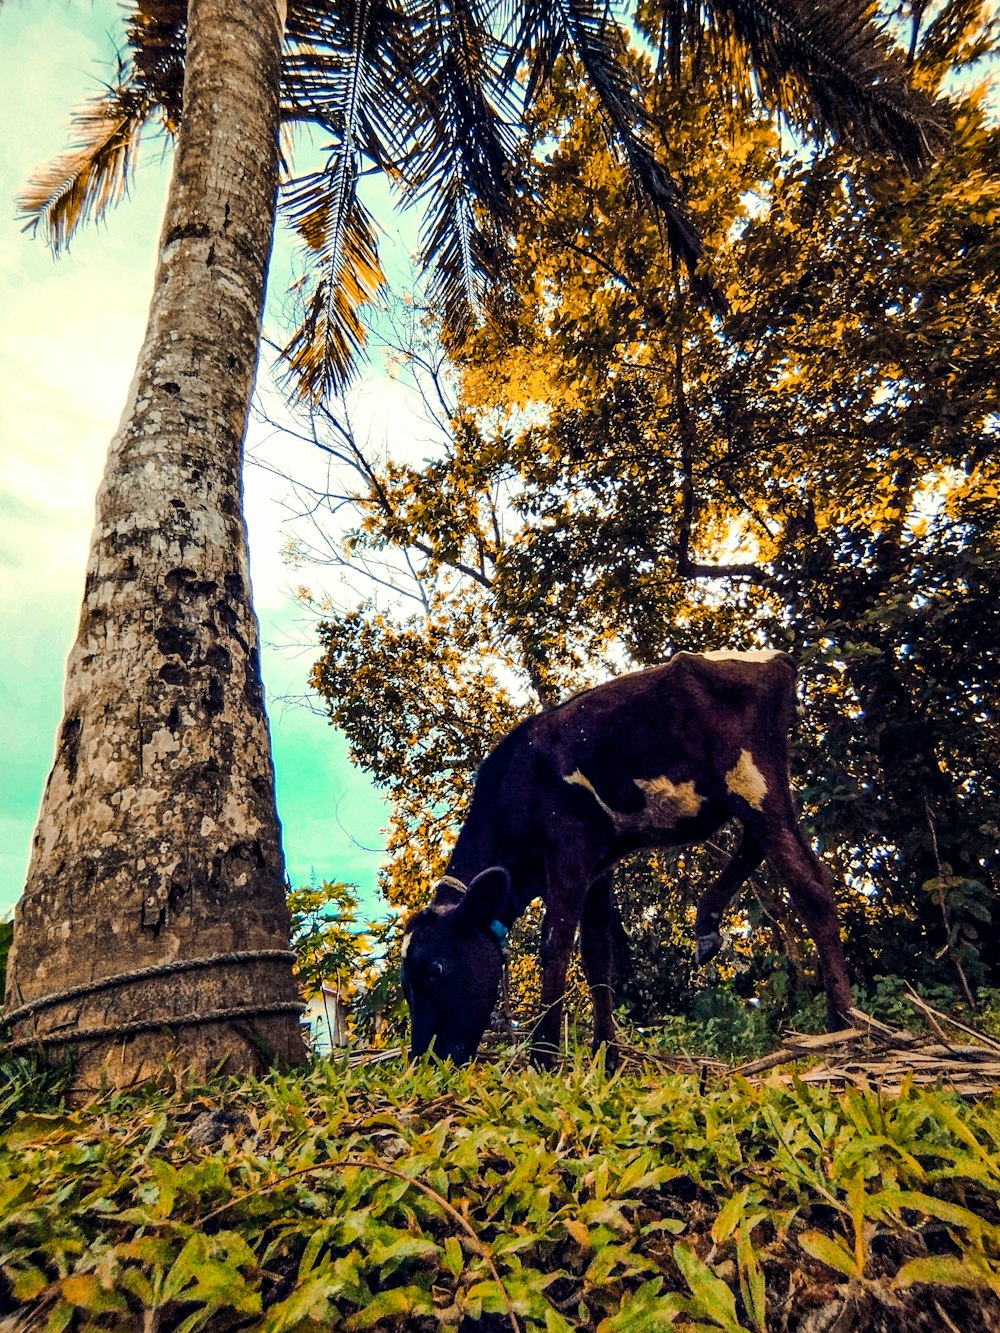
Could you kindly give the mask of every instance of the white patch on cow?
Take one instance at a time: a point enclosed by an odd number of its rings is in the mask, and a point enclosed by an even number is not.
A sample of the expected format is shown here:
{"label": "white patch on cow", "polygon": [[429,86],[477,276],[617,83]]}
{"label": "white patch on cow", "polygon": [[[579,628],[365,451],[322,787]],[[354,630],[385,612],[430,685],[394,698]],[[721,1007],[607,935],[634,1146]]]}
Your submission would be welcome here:
{"label": "white patch on cow", "polygon": [[694,780],[675,784],[666,775],[651,779],[634,779],[635,784],[645,794],[647,806],[645,813],[650,825],[657,828],[669,828],[674,826],[679,819],[692,817],[696,815],[704,803],[704,798],[696,792]]}
{"label": "white patch on cow", "polygon": [[601,809],[611,820],[617,832],[640,831],[648,829],[663,830],[673,828],[680,819],[695,816],[704,803],[704,798],[697,794],[693,780],[677,784],[665,776],[649,779],[633,779],[634,783],[643,793],[646,803],[642,810],[633,812],[615,810],[602,799],[588,778],[578,769],[563,778],[568,783],[581,786],[591,794]]}
{"label": "white patch on cow", "polygon": [[765,662],[782,655],[781,651],[764,649],[754,650],[741,650],[728,649],[709,651],[697,654],[707,660],[728,660],[732,659],[757,662]]}
{"label": "white patch on cow", "polygon": [[412,932],[407,932],[403,937],[401,948],[401,959],[405,959],[412,939]]}
{"label": "white patch on cow", "polygon": [[628,816],[615,811],[604,802],[597,792],[593,785],[578,768],[572,773],[564,776],[564,781],[570,784],[581,786],[591,794],[604,813],[610,818],[618,829],[623,819],[628,819]]}
{"label": "white patch on cow", "polygon": [[766,779],[756,765],[750,750],[742,749],[737,764],[726,775],[726,786],[732,793],[741,797],[754,809],[761,810],[768,791]]}

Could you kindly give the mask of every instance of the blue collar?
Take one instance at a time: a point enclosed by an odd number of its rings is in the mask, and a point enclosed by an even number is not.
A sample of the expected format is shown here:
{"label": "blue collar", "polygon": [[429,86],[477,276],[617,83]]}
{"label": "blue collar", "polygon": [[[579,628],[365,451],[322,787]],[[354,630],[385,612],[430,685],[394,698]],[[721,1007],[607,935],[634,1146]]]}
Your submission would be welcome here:
{"label": "blue collar", "polygon": [[502,947],[506,946],[509,933],[509,928],[497,919],[493,919],[489,924],[488,929],[496,938]]}

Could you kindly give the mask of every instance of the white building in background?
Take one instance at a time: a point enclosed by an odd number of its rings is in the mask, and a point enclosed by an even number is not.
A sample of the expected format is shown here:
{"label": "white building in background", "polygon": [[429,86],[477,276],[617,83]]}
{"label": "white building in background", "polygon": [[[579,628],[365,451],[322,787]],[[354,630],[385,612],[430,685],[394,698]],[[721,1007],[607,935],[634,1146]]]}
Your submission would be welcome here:
{"label": "white building in background", "polygon": [[308,1030],[307,1035],[311,1051],[317,1055],[327,1055],[335,1048],[347,1046],[349,1041],[347,1007],[338,990],[324,983],[320,991],[309,999],[300,1021]]}

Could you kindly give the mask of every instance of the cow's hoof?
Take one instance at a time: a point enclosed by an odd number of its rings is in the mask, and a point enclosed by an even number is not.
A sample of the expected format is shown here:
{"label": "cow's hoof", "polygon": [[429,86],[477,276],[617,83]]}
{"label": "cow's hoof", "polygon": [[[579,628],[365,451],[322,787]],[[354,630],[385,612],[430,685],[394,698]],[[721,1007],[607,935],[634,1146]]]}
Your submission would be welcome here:
{"label": "cow's hoof", "polygon": [[718,953],[722,946],[722,936],[717,932],[697,937],[697,965],[704,965],[713,959]]}
{"label": "cow's hoof", "polygon": [[617,1071],[620,1061],[619,1051],[616,1041],[597,1043],[592,1050],[595,1061],[603,1063],[605,1073],[610,1076]]}
{"label": "cow's hoof", "polygon": [[558,1046],[543,1041],[532,1045],[530,1056],[532,1064],[540,1070],[553,1070],[558,1066],[560,1052]]}

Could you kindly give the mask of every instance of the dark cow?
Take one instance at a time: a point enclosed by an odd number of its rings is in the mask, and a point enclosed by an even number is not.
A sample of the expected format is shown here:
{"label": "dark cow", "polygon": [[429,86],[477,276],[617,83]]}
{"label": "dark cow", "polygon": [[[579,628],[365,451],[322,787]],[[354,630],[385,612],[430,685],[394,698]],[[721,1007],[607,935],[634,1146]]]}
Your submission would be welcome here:
{"label": "dark cow", "polygon": [[616,1058],[610,981],[615,921],[611,873],[618,860],[640,848],[677,846],[704,841],[732,818],[742,823],[743,837],[733,857],[698,902],[695,927],[699,960],[705,962],[720,948],[719,921],[733,894],[765,858],[785,885],[815,942],[823,971],[830,1028],[840,1027],[853,1002],[830,877],[803,836],[789,786],[788,733],[795,709],[795,668],[790,656],[773,652],[679,654],[661,666],[614,679],[524,721],[485,760],[477,776],[470,812],[430,905],[409,919],[403,939],[403,987],[411,1012],[413,1056],[433,1046],[438,1056],[460,1062],[474,1056],[498,996],[506,932],[536,896],[544,899],[541,1014],[533,1035],[533,1053],[542,1060],[557,1047],[567,966],[577,931],[594,1010],[594,1049],[606,1043],[609,1066]]}

